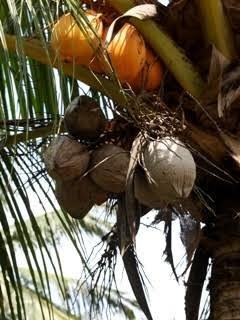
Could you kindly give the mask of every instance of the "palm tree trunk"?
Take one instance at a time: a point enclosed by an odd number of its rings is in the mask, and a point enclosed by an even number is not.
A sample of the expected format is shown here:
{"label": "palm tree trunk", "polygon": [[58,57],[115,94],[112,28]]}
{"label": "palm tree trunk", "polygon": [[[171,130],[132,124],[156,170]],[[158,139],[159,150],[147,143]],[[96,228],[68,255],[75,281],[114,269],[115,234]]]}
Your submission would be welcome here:
{"label": "palm tree trunk", "polygon": [[231,188],[230,192],[223,192],[217,201],[217,223],[208,234],[211,239],[211,245],[212,265],[211,276],[209,285],[210,295],[210,320],[240,320],[240,213],[239,188]]}
{"label": "palm tree trunk", "polygon": [[211,308],[210,313],[211,313],[210,320],[240,320],[240,250],[235,251],[235,249],[231,248],[231,244],[229,244],[229,252],[225,252],[225,253],[218,256],[213,259],[211,279],[210,282],[210,304]]}

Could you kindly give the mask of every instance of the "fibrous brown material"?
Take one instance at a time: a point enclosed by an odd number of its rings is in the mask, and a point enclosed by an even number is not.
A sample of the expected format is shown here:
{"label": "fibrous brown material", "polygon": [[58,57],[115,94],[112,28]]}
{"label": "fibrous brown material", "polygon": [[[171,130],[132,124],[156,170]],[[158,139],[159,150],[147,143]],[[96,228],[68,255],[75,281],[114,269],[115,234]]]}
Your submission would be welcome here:
{"label": "fibrous brown material", "polygon": [[85,146],[77,141],[70,138],[66,136],[59,136],[53,140],[45,152],[43,156],[46,168],[49,174],[53,179],[70,180],[81,176],[85,172],[87,168],[89,163],[90,157],[89,153]]}
{"label": "fibrous brown material", "polygon": [[94,204],[101,204],[107,200],[107,196],[105,192],[104,192],[96,185],[93,182],[90,178],[86,176],[86,177],[82,178],[78,178],[73,180],[64,181],[60,180],[56,180],[55,190],[55,194],[60,206],[69,214],[74,218],[81,219],[90,211]]}
{"label": "fibrous brown material", "polygon": [[94,151],[92,155],[90,167],[91,169],[90,176],[95,183],[108,192],[119,193],[123,192],[125,189],[126,179],[129,163],[130,158],[129,153],[122,148],[114,145],[108,144],[110,145],[105,145]]}
{"label": "fibrous brown material", "polygon": [[102,111],[96,101],[92,98],[83,94],[82,96],[76,97],[68,106],[65,112],[64,121],[67,130],[71,135],[80,139],[94,139],[98,137],[102,132],[106,124],[106,120]]}

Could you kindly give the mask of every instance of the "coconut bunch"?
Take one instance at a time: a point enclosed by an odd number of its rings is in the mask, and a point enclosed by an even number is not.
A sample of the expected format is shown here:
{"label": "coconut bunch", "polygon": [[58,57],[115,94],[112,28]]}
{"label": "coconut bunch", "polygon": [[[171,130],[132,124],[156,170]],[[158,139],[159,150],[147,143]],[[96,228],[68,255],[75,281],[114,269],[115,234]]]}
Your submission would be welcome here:
{"label": "coconut bunch", "polygon": [[[105,43],[109,28],[109,24],[113,21],[109,17],[108,10],[100,5],[97,8],[95,4],[95,10],[91,9],[85,10],[84,15],[76,18],[69,13],[65,14],[58,19],[53,27],[50,42],[52,47],[56,53],[57,57],[66,62],[72,62],[86,66],[95,72],[117,77],[121,84],[126,87],[130,87],[133,91],[138,92],[142,90],[151,91],[159,88],[163,77],[163,67],[161,62],[151,49],[147,46],[144,39],[134,26],[128,23],[124,23],[120,29],[115,32],[111,30],[110,43]],[[112,17],[116,19],[116,11]]]}
{"label": "coconut bunch", "polygon": [[[64,117],[64,124],[68,135],[61,135],[52,140],[44,154],[44,160],[48,174],[55,180],[55,193],[61,207],[73,217],[78,218],[83,218],[95,204],[100,205],[109,198],[116,198],[127,190],[127,178],[133,157],[136,132],[131,131],[128,139],[128,144],[123,143],[124,139],[109,139],[109,135],[116,138],[118,120],[108,121],[105,117],[101,109],[94,99],[88,96],[80,96],[73,99],[66,109]],[[142,151],[138,156],[139,160],[134,175],[134,196],[139,203],[150,208],[158,208],[188,197],[193,187],[196,175],[195,163],[189,150],[181,141],[165,134],[176,133],[177,124],[172,125],[172,119],[165,109],[162,113],[162,117],[158,116],[158,122],[162,121],[160,131],[159,123],[152,123],[153,128],[146,142]],[[126,139],[127,133],[126,126],[122,128]],[[146,127],[151,127],[147,122]],[[130,127],[135,126],[131,123]]]}
{"label": "coconut bunch", "polygon": [[74,139],[70,136],[64,135],[60,135],[52,140],[52,141],[44,153],[43,157],[48,174],[55,180],[55,195],[61,207],[74,218],[80,219],[86,215],[95,204],[99,205],[106,201],[107,197],[106,192],[100,189],[90,178],[86,173],[89,166],[91,154],[85,145]]}
{"label": "coconut bunch", "polygon": [[116,144],[110,143],[99,137],[105,137],[104,133],[109,126],[109,122],[105,117],[101,109],[94,99],[87,96],[79,96],[72,101],[66,109],[64,117],[64,124],[68,135],[60,135],[53,139],[48,147],[45,151],[43,156],[47,172],[55,181],[55,195],[62,209],[63,209],[74,218],[81,219],[89,212],[94,205],[100,205],[105,202],[108,198],[125,191],[126,179],[130,156],[129,150]]}
{"label": "coconut bunch", "polygon": [[[143,38],[134,26],[128,23],[122,24],[119,29],[115,31],[104,17],[103,5],[96,8],[98,2],[95,2],[96,6],[85,10],[85,15],[78,17],[77,22],[71,14],[66,14],[59,18],[52,30],[51,44],[58,57],[63,60],[83,65],[107,76],[115,74],[120,83],[136,92],[143,90],[151,91],[149,100],[146,94],[140,95],[126,107],[128,120],[131,120],[137,131],[146,132],[154,141],[149,140],[136,169],[134,180],[134,196],[142,204],[151,208],[158,208],[166,204],[188,197],[193,187],[196,175],[195,163],[191,154],[187,148],[180,140],[170,138],[178,135],[178,131],[183,130],[179,124],[179,116],[175,114],[173,110],[169,111],[158,95],[153,95],[152,91],[160,87],[163,74],[162,64],[153,52],[146,44]],[[96,102],[87,96],[81,96],[74,99],[65,111],[64,121],[67,132],[74,138],[76,143],[81,143],[88,146],[87,150],[89,157],[88,165],[76,179],[82,183],[86,177],[105,194],[107,198],[112,195],[124,193],[126,189],[127,174],[131,157],[131,145],[134,139],[134,134],[129,139],[129,144],[127,148],[121,143],[117,143],[113,140],[110,144],[106,144],[105,135],[109,124]],[[122,114],[126,111],[117,109]],[[73,184],[72,188],[78,190]]]}

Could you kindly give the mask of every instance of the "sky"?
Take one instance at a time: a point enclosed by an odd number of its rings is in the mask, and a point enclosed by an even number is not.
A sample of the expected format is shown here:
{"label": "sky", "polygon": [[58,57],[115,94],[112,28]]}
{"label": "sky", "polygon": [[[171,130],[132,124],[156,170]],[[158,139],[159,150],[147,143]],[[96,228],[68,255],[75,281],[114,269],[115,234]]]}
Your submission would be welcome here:
{"label": "sky", "polygon": [[[166,262],[163,254],[165,247],[165,238],[163,230],[164,227],[163,222],[153,227],[147,227],[153,220],[156,212],[152,211],[145,216],[141,221],[142,224],[137,235],[136,246],[138,257],[144,268],[144,271],[147,277],[145,280],[148,290],[150,307],[154,320],[185,320],[184,307],[184,302],[185,288],[183,284],[187,277],[180,278],[178,284],[172,273],[170,265]],[[70,241],[64,240],[61,246],[60,254],[64,277],[69,278],[80,279],[82,274],[82,266],[80,258]],[[174,262],[177,267],[177,272],[179,276],[184,269],[185,263],[185,251],[179,236],[180,230],[177,220],[173,222],[173,240],[172,249],[174,256]],[[132,291],[127,279],[120,256],[119,256],[116,272],[118,287],[120,291],[125,292],[127,296],[134,299]],[[83,237],[89,253],[100,242],[99,238],[92,238],[83,236]],[[43,213],[42,208],[36,196],[32,195],[31,199],[34,206],[34,213],[37,215]],[[105,210],[104,206],[97,206],[92,209],[93,216],[105,217]],[[139,313],[137,320],[146,320],[143,314]],[[22,256],[22,261],[19,260],[23,267],[27,267],[25,260]],[[113,320],[122,320],[126,318],[116,316]],[[48,212],[52,210],[50,206],[45,208]],[[107,320],[104,315],[101,320]],[[51,273],[51,267],[49,264],[49,269]]]}
{"label": "sky", "polygon": [[[183,282],[187,280],[185,277],[179,279],[179,283],[177,283],[172,273],[170,265],[166,262],[163,254],[165,247],[165,239],[163,229],[163,223],[157,225],[156,228],[144,226],[151,223],[156,213],[152,211],[141,220],[142,224],[138,233],[136,241],[136,247],[139,260],[143,265],[146,276],[145,281],[147,285],[149,296],[149,300],[150,307],[154,320],[185,320],[184,307],[184,299],[185,289]],[[80,279],[82,272],[82,266],[80,258],[70,242],[66,240],[61,246],[61,250],[60,254],[64,276],[69,278]],[[177,267],[177,273],[180,274],[184,269],[185,263],[185,251],[179,237],[180,231],[177,219],[173,224],[173,246],[174,262]],[[118,287],[120,291],[125,292],[127,296],[134,299],[132,291],[127,279],[120,256],[119,256],[116,272]],[[89,253],[100,242],[99,238],[91,238],[83,236]],[[92,213],[97,216],[104,216],[105,212],[104,206],[92,208]],[[33,199],[36,213],[43,213],[40,205]],[[143,314],[139,313],[136,320],[146,320]],[[113,320],[122,320],[126,318],[121,316],[116,316]],[[25,258],[22,262],[26,268]],[[104,315],[101,320],[107,319]]]}
{"label": "sky", "polygon": [[[182,282],[187,279],[180,278],[179,283],[177,283],[172,273],[170,266],[165,260],[165,256],[163,256],[165,245],[165,240],[163,230],[163,222],[159,225],[157,225],[158,230],[151,227],[140,226],[141,227],[136,239],[137,245],[137,251],[138,257],[143,265],[145,274],[148,278],[149,282],[145,278],[148,289],[150,307],[154,320],[162,319],[163,320],[185,320],[184,307],[184,296],[185,288]],[[63,265],[64,275],[76,278],[80,277],[79,260],[75,251],[69,248],[64,253]],[[184,261],[184,256],[185,252],[179,237],[179,227],[177,221],[173,223],[173,250],[175,262],[175,265]],[[123,265],[119,256],[118,260],[117,277],[120,291],[127,292],[128,296],[133,297],[132,291],[130,287],[126,276],[123,271]],[[146,224],[150,224],[154,216],[153,212],[145,216],[142,223]],[[146,319],[143,314],[140,313],[137,319],[142,320]],[[97,244],[99,240],[92,241],[91,247]],[[183,264],[182,267],[176,268],[179,273],[184,269]],[[122,320],[122,317],[115,317],[114,320]],[[104,210],[102,207],[98,210]]]}

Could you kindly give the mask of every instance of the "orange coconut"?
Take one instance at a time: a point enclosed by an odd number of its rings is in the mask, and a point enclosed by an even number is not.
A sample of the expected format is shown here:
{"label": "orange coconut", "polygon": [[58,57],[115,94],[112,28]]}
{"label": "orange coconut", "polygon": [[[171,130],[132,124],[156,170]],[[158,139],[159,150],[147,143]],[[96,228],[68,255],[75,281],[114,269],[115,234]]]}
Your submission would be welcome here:
{"label": "orange coconut", "polygon": [[69,13],[62,16],[53,27],[51,38],[51,44],[55,51],[63,60],[68,61],[74,61],[79,64],[88,65],[92,58],[100,43],[100,39],[102,35],[103,29],[103,25],[101,15],[92,10],[88,10],[84,13],[88,22],[83,18],[80,18],[80,23],[81,27],[79,27],[76,21],[73,16]]}
{"label": "orange coconut", "polygon": [[109,27],[104,27],[101,40],[101,45],[99,46],[99,50],[96,51],[95,54],[94,58],[92,60],[89,65],[90,69],[96,72],[97,73],[104,73],[104,69],[107,69],[104,67],[106,64],[106,63],[103,51],[103,47],[107,34]]}
{"label": "orange coconut", "polygon": [[129,24],[125,24],[116,34],[113,39],[110,43],[107,50],[114,70],[119,79],[121,83],[131,83],[136,77],[143,67],[145,62],[146,56],[146,49],[144,39],[134,26]]}
{"label": "orange coconut", "polygon": [[142,89],[144,89],[148,91],[151,91],[159,87],[161,83],[163,76],[163,68],[161,63],[152,50],[148,48],[146,51],[146,61],[144,66],[132,83],[130,83],[130,84],[134,90],[138,91]]}

